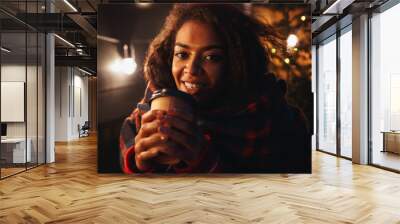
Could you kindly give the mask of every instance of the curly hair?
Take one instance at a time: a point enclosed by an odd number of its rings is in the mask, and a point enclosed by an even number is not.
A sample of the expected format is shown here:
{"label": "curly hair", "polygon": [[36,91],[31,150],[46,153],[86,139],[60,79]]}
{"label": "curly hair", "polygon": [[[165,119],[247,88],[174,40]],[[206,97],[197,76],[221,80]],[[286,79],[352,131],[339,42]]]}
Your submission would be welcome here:
{"label": "curly hair", "polygon": [[175,36],[180,28],[186,21],[193,20],[203,22],[211,25],[222,40],[224,44],[227,56],[226,77],[223,82],[230,88],[225,89],[227,95],[234,97],[239,97],[253,92],[259,90],[262,78],[267,74],[270,61],[270,56],[266,46],[269,44],[280,45],[281,38],[270,25],[264,24],[252,17],[245,14],[237,5],[217,4],[176,4],[170,12],[160,32],[151,43],[145,59],[144,68],[145,79],[153,84],[157,88],[171,88],[176,89],[171,70],[175,40]]}

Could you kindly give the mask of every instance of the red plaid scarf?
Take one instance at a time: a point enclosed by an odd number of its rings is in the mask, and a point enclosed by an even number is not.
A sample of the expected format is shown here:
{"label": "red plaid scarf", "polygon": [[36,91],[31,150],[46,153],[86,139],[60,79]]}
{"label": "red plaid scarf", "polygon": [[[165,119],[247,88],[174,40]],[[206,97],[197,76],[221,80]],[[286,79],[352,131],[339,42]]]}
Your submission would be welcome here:
{"label": "red plaid scarf", "polygon": [[[286,104],[282,91],[273,91],[270,87],[269,91],[252,98],[247,104],[241,106],[220,108],[199,113],[199,124],[208,145],[203,151],[195,167],[185,167],[184,163],[174,166],[161,166],[156,168],[153,172],[192,172],[196,173],[201,172],[265,173],[266,172],[300,173],[310,172],[311,166],[311,148],[310,144],[311,138],[306,129],[304,117],[300,111]],[[120,142],[122,168],[125,173],[140,172],[135,168],[134,155],[134,143],[135,129],[140,123],[140,112],[136,109],[131,116],[126,119],[122,128]],[[279,85],[275,85],[271,88],[279,88]]]}

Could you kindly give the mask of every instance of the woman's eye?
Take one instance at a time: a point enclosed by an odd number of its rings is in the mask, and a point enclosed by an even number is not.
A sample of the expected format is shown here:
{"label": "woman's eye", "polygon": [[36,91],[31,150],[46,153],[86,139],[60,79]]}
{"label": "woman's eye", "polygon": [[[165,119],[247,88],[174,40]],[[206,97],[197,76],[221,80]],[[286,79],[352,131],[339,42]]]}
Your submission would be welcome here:
{"label": "woman's eye", "polygon": [[222,61],[223,57],[224,56],[218,55],[207,55],[203,58],[207,61],[216,62]]}
{"label": "woman's eye", "polygon": [[180,59],[184,59],[188,58],[188,54],[185,52],[177,52],[179,53],[175,53],[175,57],[179,58]]}

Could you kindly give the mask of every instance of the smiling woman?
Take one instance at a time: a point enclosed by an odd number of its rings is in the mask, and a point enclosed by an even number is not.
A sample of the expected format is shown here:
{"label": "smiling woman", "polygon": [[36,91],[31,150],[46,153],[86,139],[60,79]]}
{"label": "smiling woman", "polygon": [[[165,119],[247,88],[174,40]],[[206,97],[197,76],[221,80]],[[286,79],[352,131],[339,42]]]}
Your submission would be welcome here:
{"label": "smiling woman", "polygon": [[[308,173],[311,167],[311,158],[310,135],[307,130],[302,112],[288,105],[285,99],[285,83],[277,80],[269,70],[269,57],[266,45],[267,40],[279,46],[278,36],[272,28],[243,13],[237,6],[228,5],[182,4],[174,6],[166,20],[162,29],[150,45],[145,62],[144,71],[148,86],[143,99],[136,110],[125,121],[121,131],[120,142],[122,170],[126,173],[151,172],[171,172],[175,173],[188,172],[233,172],[237,173],[248,172],[256,173],[275,172]],[[194,110],[179,110],[177,105],[174,109],[149,110],[153,92],[159,94],[164,93],[171,93],[176,96],[183,94],[193,98],[197,105]],[[162,156],[174,159],[168,160],[159,160]]]}
{"label": "smiling woman", "polygon": [[225,52],[220,39],[211,25],[194,20],[189,20],[180,28],[176,35],[173,60],[172,61],[172,73],[176,85],[179,90],[189,93],[196,98],[198,102],[206,102],[212,98],[220,88],[218,87],[221,77],[224,72],[225,58]]}

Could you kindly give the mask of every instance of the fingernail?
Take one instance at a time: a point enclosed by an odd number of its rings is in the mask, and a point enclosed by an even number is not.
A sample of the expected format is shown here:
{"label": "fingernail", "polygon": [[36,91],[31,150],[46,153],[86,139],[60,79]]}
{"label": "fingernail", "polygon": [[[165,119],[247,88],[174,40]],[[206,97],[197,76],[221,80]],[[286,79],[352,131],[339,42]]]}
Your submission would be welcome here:
{"label": "fingernail", "polygon": [[164,137],[163,135],[159,138],[163,141],[167,139],[165,135]]}

